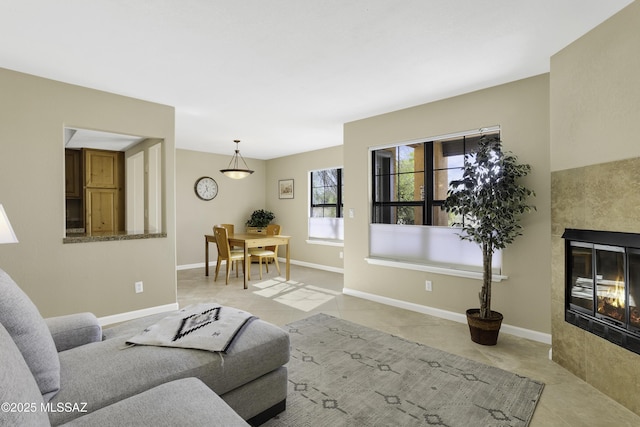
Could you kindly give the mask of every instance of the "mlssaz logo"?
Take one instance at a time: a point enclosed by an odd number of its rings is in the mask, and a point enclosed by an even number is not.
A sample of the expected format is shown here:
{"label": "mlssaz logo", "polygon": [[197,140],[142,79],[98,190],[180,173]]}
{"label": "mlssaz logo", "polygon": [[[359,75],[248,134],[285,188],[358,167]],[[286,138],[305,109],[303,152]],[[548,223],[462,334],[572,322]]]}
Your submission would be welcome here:
{"label": "mlssaz logo", "polygon": [[58,402],[56,403],[49,402],[45,403],[41,403],[41,409],[43,412],[54,413],[87,413],[87,403],[85,402],[76,403],[68,402]]}

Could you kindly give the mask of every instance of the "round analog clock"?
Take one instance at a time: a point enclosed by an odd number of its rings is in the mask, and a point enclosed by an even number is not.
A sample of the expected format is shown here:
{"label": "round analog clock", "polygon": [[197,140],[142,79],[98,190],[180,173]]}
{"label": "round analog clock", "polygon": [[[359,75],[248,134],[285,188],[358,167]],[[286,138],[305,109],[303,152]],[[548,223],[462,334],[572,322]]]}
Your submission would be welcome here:
{"label": "round analog clock", "polygon": [[209,177],[201,177],[196,181],[195,186],[195,191],[197,196],[201,199],[207,201],[211,200],[215,198],[218,192],[218,186],[216,182],[213,178]]}

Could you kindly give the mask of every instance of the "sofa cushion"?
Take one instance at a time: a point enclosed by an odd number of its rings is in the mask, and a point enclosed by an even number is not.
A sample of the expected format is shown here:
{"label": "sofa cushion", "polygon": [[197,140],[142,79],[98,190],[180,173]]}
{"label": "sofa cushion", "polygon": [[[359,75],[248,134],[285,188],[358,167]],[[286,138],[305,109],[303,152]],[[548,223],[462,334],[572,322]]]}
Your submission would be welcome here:
{"label": "sofa cushion", "polygon": [[[87,403],[87,409],[91,412],[169,381],[189,377],[197,377],[217,394],[221,395],[280,367],[289,360],[289,338],[287,333],[280,328],[258,319],[248,324],[234,341],[225,355],[208,351],[150,346],[126,346],[126,340],[167,315],[163,314],[127,322],[117,327],[104,329],[105,340],[65,351],[60,353],[61,373],[61,389],[51,402]],[[50,413],[51,424],[57,425],[68,421],[78,414],[60,413]]]}
{"label": "sofa cushion", "polygon": [[210,426],[241,427],[250,426],[219,397],[200,381],[194,378],[188,378],[163,384],[159,386],[78,418],[64,425],[65,427],[78,426],[84,427],[129,426],[172,427],[180,425],[187,426]]}
{"label": "sofa cushion", "polygon": [[46,412],[41,412],[42,396],[33,376],[22,355],[7,331],[0,322],[0,402],[3,406],[0,412],[0,426],[49,426],[49,421]]}
{"label": "sofa cushion", "polygon": [[57,350],[47,325],[36,307],[29,298],[18,286],[7,273],[0,269],[0,321],[9,333],[22,354],[36,381],[43,397],[46,402],[59,391],[60,385],[60,365]]}

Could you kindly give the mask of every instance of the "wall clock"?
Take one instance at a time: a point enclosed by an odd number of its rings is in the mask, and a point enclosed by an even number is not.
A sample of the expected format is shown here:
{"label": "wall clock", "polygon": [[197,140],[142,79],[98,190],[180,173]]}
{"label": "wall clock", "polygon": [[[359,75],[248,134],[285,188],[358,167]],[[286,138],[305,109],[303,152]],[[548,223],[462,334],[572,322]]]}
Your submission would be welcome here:
{"label": "wall clock", "polygon": [[211,200],[215,198],[218,192],[218,186],[216,182],[213,178],[205,176],[197,179],[194,187],[196,195],[201,199],[207,201]]}

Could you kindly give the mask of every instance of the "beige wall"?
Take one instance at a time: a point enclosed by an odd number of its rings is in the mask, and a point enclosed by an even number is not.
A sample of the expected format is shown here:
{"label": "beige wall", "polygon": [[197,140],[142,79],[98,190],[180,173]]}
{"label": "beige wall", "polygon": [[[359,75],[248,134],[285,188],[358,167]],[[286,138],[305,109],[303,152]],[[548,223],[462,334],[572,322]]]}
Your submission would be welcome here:
{"label": "beige wall", "polygon": [[[524,184],[536,191],[537,197],[531,201],[537,206],[537,211],[526,215],[522,223],[524,235],[503,252],[503,273],[509,276],[508,280],[493,285],[493,309],[503,313],[507,324],[550,334],[550,230],[549,104],[549,76],[545,74],[535,77],[464,95],[354,122],[345,124],[344,148],[345,172],[348,177],[345,190],[346,209],[353,208],[356,216],[352,219],[345,219],[345,287],[381,296],[462,314],[466,309],[479,306],[477,295],[482,281],[387,267],[368,265],[364,260],[368,256],[369,192],[369,147],[418,139],[500,124],[504,147],[517,155],[521,162],[531,164],[532,172]],[[433,281],[433,292],[425,292],[425,280]]]}
{"label": "beige wall", "polygon": [[565,298],[564,244],[561,236],[565,228],[576,228],[640,233],[640,220],[637,214],[640,203],[640,190],[638,176],[640,148],[636,126],[640,121],[640,30],[640,2],[635,2],[551,58],[551,101],[552,217],[552,319],[554,360],[581,378],[640,415],[640,402],[637,397],[640,392],[640,356],[564,322]]}
{"label": "beige wall", "polygon": [[637,127],[640,122],[640,86],[639,82],[640,58],[640,33],[638,25],[640,21],[640,2],[636,1],[604,23],[552,57],[551,62],[551,170],[555,171],[640,156]]}
{"label": "beige wall", "polygon": [[[343,260],[339,255],[343,251],[343,247],[327,246],[309,244],[304,241],[308,238],[309,193],[310,189],[309,172],[313,170],[343,167],[343,146],[338,146],[270,160],[267,163],[266,193],[268,209],[274,212],[276,216],[276,222],[282,225],[282,234],[291,235],[291,259],[299,262],[318,265],[339,271],[343,266]],[[294,199],[278,199],[278,181],[283,179],[294,179]],[[345,183],[350,179],[350,173],[345,170]],[[281,256],[285,254],[281,247]]]}
{"label": "beige wall", "polygon": [[[265,192],[265,161],[246,158],[247,163],[255,172],[245,179],[235,180],[224,176],[220,171],[228,166],[234,147],[229,143],[229,155],[222,155],[185,150],[176,150],[176,188],[177,248],[177,265],[182,268],[204,265],[204,234],[212,234],[213,224],[228,223],[234,224],[237,230],[243,231],[247,220],[255,209],[266,209]],[[218,185],[218,195],[212,201],[203,201],[196,196],[194,189],[195,181],[202,176],[208,176],[214,178]],[[216,252],[215,245],[211,244],[210,261],[216,261]]]}
{"label": "beige wall", "polygon": [[[265,161],[246,159],[250,167],[256,172],[243,180],[234,180],[224,177],[218,170],[227,166],[232,152],[228,156],[177,149],[177,178],[176,182],[177,204],[177,260],[179,268],[200,267],[204,262],[204,234],[210,233],[214,223],[233,223],[237,229],[244,230],[245,224],[254,210],[259,209],[271,210],[277,216],[273,222],[282,225],[282,234],[291,236],[291,257],[293,262],[338,270],[342,268],[342,260],[339,255],[343,248],[306,244],[309,195],[308,173],[312,170],[342,166],[342,146],[329,148]],[[197,198],[194,192],[194,183],[200,176],[212,176],[220,186],[218,196],[212,201],[206,202]],[[278,181],[283,179],[294,179],[294,199],[278,199]],[[215,245],[210,246],[210,260],[215,262]],[[280,256],[284,256],[284,248],[280,249]]]}
{"label": "beige wall", "polygon": [[[98,317],[176,303],[174,187],[174,108],[0,69],[0,201],[5,207],[20,243],[0,246],[0,267],[9,273],[33,300],[45,317],[81,311],[93,311]],[[166,213],[165,218],[167,238],[110,242],[62,244],[65,225],[64,210],[64,153],[63,126],[77,127],[164,139]],[[134,281],[144,281],[144,293],[134,293]]]}

